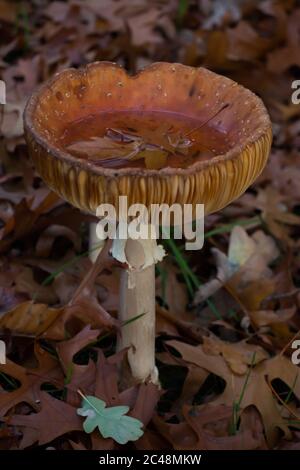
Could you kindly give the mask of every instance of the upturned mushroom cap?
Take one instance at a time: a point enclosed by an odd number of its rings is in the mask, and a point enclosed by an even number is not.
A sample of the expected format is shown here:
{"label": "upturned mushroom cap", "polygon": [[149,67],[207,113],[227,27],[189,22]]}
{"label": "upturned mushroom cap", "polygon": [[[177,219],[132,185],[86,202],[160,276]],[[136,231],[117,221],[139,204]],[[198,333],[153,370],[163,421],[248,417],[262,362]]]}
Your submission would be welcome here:
{"label": "upturned mushroom cap", "polygon": [[[128,195],[128,205],[138,203],[147,205],[166,203],[194,204],[204,203],[206,214],[219,210],[241,195],[261,172],[265,165],[270,149],[272,138],[270,119],[262,102],[255,94],[227,78],[216,74],[204,68],[195,68],[178,64],[156,63],[130,77],[124,69],[114,63],[96,62],[81,70],[69,69],[57,74],[29,99],[25,112],[25,134],[31,156],[39,173],[48,186],[73,205],[93,214],[101,203],[112,203],[117,209],[119,196]],[[194,119],[201,130],[206,145],[214,154],[206,158],[195,158],[195,162],[184,168],[164,167],[158,170],[139,167],[107,168],[88,160],[74,156],[59,145],[59,139],[68,124],[97,113],[136,111],[143,120],[143,112],[161,112],[162,121],[166,112]],[[216,150],[209,129],[215,129],[224,135],[223,145]]]}

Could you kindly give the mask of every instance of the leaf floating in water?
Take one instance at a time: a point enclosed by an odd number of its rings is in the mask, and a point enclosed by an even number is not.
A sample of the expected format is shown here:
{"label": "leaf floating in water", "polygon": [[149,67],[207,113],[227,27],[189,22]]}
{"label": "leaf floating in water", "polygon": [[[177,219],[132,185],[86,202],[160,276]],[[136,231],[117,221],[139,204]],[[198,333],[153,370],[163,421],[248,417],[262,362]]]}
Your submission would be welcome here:
{"label": "leaf floating in water", "polygon": [[67,150],[76,156],[83,158],[87,158],[91,161],[98,162],[104,166],[109,167],[123,167],[124,161],[131,161],[144,159],[146,168],[149,169],[161,169],[167,162],[168,152],[153,144],[149,144],[144,141],[142,137],[129,134],[117,129],[108,129],[105,136],[101,137],[93,137],[87,140],[79,141],[67,146]]}
{"label": "leaf floating in water", "polygon": [[167,160],[168,154],[166,151],[158,149],[149,149],[145,148],[147,149],[141,151],[137,156],[138,157],[133,157],[132,160],[143,158],[145,159],[145,165],[147,169],[160,169],[167,165]]}
{"label": "leaf floating in water", "polygon": [[169,112],[149,111],[113,111],[96,113],[70,123],[65,128],[60,138],[60,143],[62,147],[78,158],[87,159],[95,165],[110,168],[145,168],[158,170],[164,167],[177,168],[186,168],[199,161],[209,160],[217,154],[225,154],[229,146],[229,140],[225,141],[221,122],[209,124],[215,118],[229,105],[224,103],[216,112],[214,108],[207,120]]}
{"label": "leaf floating in water", "polygon": [[124,143],[113,140],[109,137],[106,136],[102,137],[93,137],[87,140],[75,142],[67,147],[67,150],[76,155],[80,157],[84,157],[93,160],[104,160],[113,158],[125,158],[129,159],[134,151],[134,155],[138,150],[140,143],[133,141]]}

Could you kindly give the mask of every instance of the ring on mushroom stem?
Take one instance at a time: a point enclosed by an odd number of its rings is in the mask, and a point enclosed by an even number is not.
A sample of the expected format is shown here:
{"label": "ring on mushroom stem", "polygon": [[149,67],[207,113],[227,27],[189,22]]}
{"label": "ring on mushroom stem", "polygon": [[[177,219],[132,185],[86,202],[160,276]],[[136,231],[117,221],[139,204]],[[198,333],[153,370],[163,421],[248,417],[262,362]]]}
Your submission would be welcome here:
{"label": "ring on mushroom stem", "polygon": [[[69,202],[82,210],[95,214],[98,206],[103,203],[110,203],[117,207],[119,196],[128,196],[128,206],[139,202],[149,208],[151,204],[204,204],[206,214],[219,210],[241,195],[262,171],[269,154],[272,138],[270,119],[262,102],[256,95],[229,79],[202,68],[194,68],[179,64],[157,63],[130,77],[124,69],[113,63],[97,61],[81,70],[69,69],[56,75],[29,99],[25,112],[25,134],[30,153],[38,171],[48,186]],[[123,321],[142,314],[138,319],[125,326],[120,347],[129,347],[128,358],[133,378],[138,381],[158,381],[154,358],[155,324],[155,285],[154,265],[163,254],[152,241],[128,240],[122,249],[130,266],[122,274],[120,294],[120,316]],[[115,257],[120,253],[120,242],[115,241],[112,252]]]}

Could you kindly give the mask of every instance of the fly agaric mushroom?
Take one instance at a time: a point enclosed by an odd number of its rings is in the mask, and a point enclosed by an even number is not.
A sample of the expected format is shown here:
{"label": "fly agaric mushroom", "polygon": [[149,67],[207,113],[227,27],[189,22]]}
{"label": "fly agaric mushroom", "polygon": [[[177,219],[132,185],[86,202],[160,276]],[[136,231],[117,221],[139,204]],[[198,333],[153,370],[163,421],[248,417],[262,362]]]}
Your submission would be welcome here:
{"label": "fly agaric mushroom", "polygon": [[[124,69],[114,63],[98,62],[79,70],[69,69],[58,74],[29,99],[25,113],[25,133],[30,153],[38,171],[48,186],[73,205],[94,215],[101,203],[111,203],[118,209],[119,196],[127,196],[129,205],[140,203],[150,208],[151,204],[205,204],[205,215],[219,210],[241,195],[264,168],[270,149],[272,137],[270,120],[262,102],[256,95],[229,79],[202,68],[194,68],[179,64],[155,63],[132,77],[127,74]],[[122,246],[130,269],[124,269],[121,278],[120,311],[121,320],[125,321],[144,313],[143,317],[123,327],[122,346],[129,347],[128,359],[133,377],[136,381],[157,380],[155,364],[155,284],[154,264],[164,255],[154,240],[129,240]],[[112,252],[118,258],[121,244],[115,243]]]}

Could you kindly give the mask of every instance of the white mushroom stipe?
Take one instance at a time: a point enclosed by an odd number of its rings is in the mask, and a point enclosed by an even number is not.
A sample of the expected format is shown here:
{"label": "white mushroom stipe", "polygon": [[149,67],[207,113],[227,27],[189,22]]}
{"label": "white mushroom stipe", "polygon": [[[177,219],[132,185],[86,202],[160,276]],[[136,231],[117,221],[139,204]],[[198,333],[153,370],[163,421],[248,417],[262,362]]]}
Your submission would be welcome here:
{"label": "white mushroom stipe", "polygon": [[122,327],[121,338],[118,345],[118,350],[125,348],[129,348],[127,356],[133,379],[137,382],[144,382],[149,381],[155,384],[159,384],[158,371],[155,364],[155,264],[163,259],[165,253],[163,247],[157,244],[156,240],[149,239],[145,240],[141,239],[136,240],[130,238],[126,240],[114,239],[111,251],[113,257],[123,263],[127,263],[128,268],[122,270],[120,282],[120,297],[119,318],[124,326]]}

